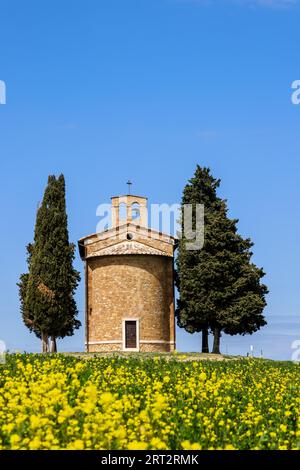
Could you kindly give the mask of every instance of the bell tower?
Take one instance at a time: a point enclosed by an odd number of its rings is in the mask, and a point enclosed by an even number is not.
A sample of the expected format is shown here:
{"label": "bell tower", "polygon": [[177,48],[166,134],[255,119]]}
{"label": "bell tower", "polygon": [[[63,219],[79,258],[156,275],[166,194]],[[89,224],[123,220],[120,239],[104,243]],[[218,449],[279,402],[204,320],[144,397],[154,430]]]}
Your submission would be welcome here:
{"label": "bell tower", "polygon": [[112,210],[112,228],[118,227],[127,223],[130,223],[146,228],[148,227],[148,219],[147,198],[145,197],[131,195],[115,196],[111,198]]}

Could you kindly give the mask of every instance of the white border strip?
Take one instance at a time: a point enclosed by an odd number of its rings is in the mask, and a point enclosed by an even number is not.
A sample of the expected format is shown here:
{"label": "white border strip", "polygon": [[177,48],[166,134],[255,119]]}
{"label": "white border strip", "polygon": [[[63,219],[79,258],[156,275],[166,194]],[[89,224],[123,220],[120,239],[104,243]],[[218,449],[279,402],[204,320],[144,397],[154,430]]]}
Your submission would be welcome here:
{"label": "white border strip", "polygon": [[[102,341],[97,341],[85,342],[85,345],[89,344],[90,345],[112,344],[122,344],[122,340],[104,340]],[[141,340],[140,339],[139,344],[175,344],[175,342],[173,341],[155,340]]]}
{"label": "white border strip", "polygon": [[103,341],[91,341],[87,343],[88,342],[85,342],[86,346],[88,343],[89,345],[112,344],[122,344],[122,340],[105,340]]}
{"label": "white border strip", "polygon": [[140,343],[145,344],[175,344],[175,342],[174,341],[170,341],[169,343],[169,341],[159,340],[141,340]]}

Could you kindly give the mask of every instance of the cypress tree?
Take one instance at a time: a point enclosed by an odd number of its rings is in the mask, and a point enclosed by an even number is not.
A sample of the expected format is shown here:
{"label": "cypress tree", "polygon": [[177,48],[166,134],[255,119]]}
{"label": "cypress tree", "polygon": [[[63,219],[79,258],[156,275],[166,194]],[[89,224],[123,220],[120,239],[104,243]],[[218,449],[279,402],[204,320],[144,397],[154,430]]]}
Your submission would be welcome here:
{"label": "cypress tree", "polygon": [[[201,301],[197,293],[197,285],[194,283],[197,278],[195,270],[199,262],[199,254],[198,250],[186,250],[187,241],[184,232],[184,221],[182,216],[182,236],[179,242],[177,258],[176,285],[180,294],[177,304],[177,308],[176,313],[178,325],[184,328],[191,333],[198,332],[202,332],[202,352],[205,353],[209,352],[208,338],[209,326],[209,319],[207,314],[203,310]],[[212,210],[217,210],[221,202],[216,193],[216,190],[220,183],[218,179],[214,179],[207,168],[201,169],[198,165],[194,175],[190,180],[183,190],[182,203],[182,209],[186,204],[191,204],[193,208],[193,229],[196,230],[195,211],[196,204],[203,204],[205,208],[204,219],[205,227],[207,227],[208,219],[208,215]]]}
{"label": "cypress tree", "polygon": [[[25,273],[20,275],[20,282],[17,284],[19,288],[19,292],[20,306],[22,317],[24,324],[31,330],[29,331],[33,331],[33,318],[30,311],[27,310],[25,301],[26,297],[28,282],[29,277],[29,273]],[[33,250],[33,246],[32,244],[28,244],[26,248],[27,252],[27,262],[28,266],[30,266],[31,256]]]}
{"label": "cypress tree", "polygon": [[75,245],[69,243],[65,196],[65,183],[64,176],[60,175],[57,179],[53,176],[49,176],[42,203],[37,212],[34,240],[34,244],[27,246],[29,272],[20,276],[19,291],[23,320],[26,326],[42,340],[42,352],[49,352],[49,337],[51,340],[51,351],[56,353],[56,339],[73,335],[75,329],[79,328],[81,324],[76,318],[78,313],[74,298],[74,294],[80,279],[79,272],[73,268]]}
{"label": "cypress tree", "polygon": [[190,251],[186,249],[186,240],[183,232],[183,236],[179,243],[177,262],[178,280],[177,284],[180,296],[176,313],[179,325],[183,327],[190,332],[211,330],[214,336],[213,353],[220,353],[220,338],[222,330],[229,335],[240,334],[251,334],[267,323],[262,314],[266,302],[265,297],[268,291],[266,286],[260,282],[264,274],[263,270],[255,266],[251,261],[252,252],[250,250],[253,245],[250,239],[243,239],[237,232],[237,220],[228,218],[226,201],[217,196],[217,190],[221,181],[213,178],[208,168],[201,168],[197,166],[195,174],[186,186],[183,193],[182,204],[204,204],[205,214],[204,220],[205,226],[205,234],[203,249]]}

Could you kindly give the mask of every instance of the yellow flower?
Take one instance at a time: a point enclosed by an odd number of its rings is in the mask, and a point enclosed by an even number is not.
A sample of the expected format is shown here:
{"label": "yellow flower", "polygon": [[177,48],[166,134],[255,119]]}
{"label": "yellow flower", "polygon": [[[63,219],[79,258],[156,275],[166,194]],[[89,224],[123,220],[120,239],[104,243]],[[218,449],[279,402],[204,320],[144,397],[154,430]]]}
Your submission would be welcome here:
{"label": "yellow flower", "polygon": [[202,448],[200,444],[198,443],[194,443],[192,444],[191,445],[190,450],[201,450]]}
{"label": "yellow flower", "polygon": [[[300,417],[296,429],[286,421],[300,415],[300,396],[290,392],[300,389],[299,366],[288,365],[256,360],[246,361],[240,360],[229,362],[181,361],[182,355],[165,361],[164,356],[156,355],[156,361],[144,356],[123,358],[95,357],[88,360],[76,359],[60,355],[44,357],[21,355],[11,357],[7,364],[1,366],[0,403],[0,449],[94,449],[98,450],[109,449],[129,450],[148,449],[161,450],[179,448],[188,450],[249,448],[254,449],[299,449]],[[229,443],[224,445],[224,435]]]}
{"label": "yellow flower", "polygon": [[31,415],[30,418],[30,424],[32,429],[36,429],[40,426],[41,422],[40,418],[39,417],[35,415]]}
{"label": "yellow flower", "polygon": [[133,441],[128,444],[128,450],[144,450],[148,449],[148,446],[146,442]]}
{"label": "yellow flower", "polygon": [[106,405],[111,403],[112,402],[114,398],[112,394],[109,392],[105,392],[100,395],[99,399],[101,403]]}
{"label": "yellow flower", "polygon": [[83,450],[84,448],[84,442],[82,440],[78,439],[73,442],[72,442],[68,445],[68,449],[71,450]]}
{"label": "yellow flower", "polygon": [[205,381],[207,377],[207,376],[205,372],[201,372],[199,375],[199,380],[201,381]]}
{"label": "yellow flower", "polygon": [[10,442],[12,446],[14,446],[18,444],[21,440],[20,436],[16,434],[12,434],[10,438]]}
{"label": "yellow flower", "polygon": [[35,437],[29,444],[29,449],[32,450],[36,450],[40,449],[41,445],[41,442],[39,438],[37,437]]}
{"label": "yellow flower", "polygon": [[181,446],[183,450],[190,450],[191,444],[189,440],[185,440],[181,442]]}
{"label": "yellow flower", "polygon": [[126,436],[126,429],[124,427],[120,427],[119,429],[115,431],[115,436],[119,439],[124,439]]}
{"label": "yellow flower", "polygon": [[151,446],[151,448],[161,450],[163,450],[167,448],[165,442],[164,442],[158,438],[154,437],[155,438],[152,438],[150,442]]}
{"label": "yellow flower", "polygon": [[142,421],[147,421],[149,420],[149,416],[146,410],[142,410],[141,412],[140,410],[139,416]]}
{"label": "yellow flower", "polygon": [[156,409],[160,410],[164,408],[166,403],[166,400],[164,396],[158,393],[156,393],[155,397],[155,401],[153,405],[154,409]]}
{"label": "yellow flower", "polygon": [[[87,414],[91,414],[94,410],[95,409],[95,405],[92,401],[88,401],[84,403],[83,403],[81,407],[82,411],[83,411]],[[64,418],[60,418],[60,422],[63,422],[64,420]]]}

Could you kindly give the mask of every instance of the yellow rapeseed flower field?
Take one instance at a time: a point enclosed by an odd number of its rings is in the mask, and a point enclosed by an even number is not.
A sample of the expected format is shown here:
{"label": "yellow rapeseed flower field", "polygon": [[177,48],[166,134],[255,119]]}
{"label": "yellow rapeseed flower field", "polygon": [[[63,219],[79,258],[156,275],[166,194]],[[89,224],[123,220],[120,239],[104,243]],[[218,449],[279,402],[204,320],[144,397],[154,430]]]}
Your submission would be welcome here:
{"label": "yellow rapeseed flower field", "polygon": [[7,363],[0,366],[0,449],[154,449],[158,450],[171,449],[300,449],[300,381],[299,366],[292,363],[278,363],[263,360],[209,361],[182,362],[177,358],[166,360],[162,358],[94,358],[87,360],[59,355],[51,356],[18,354],[7,356]]}

